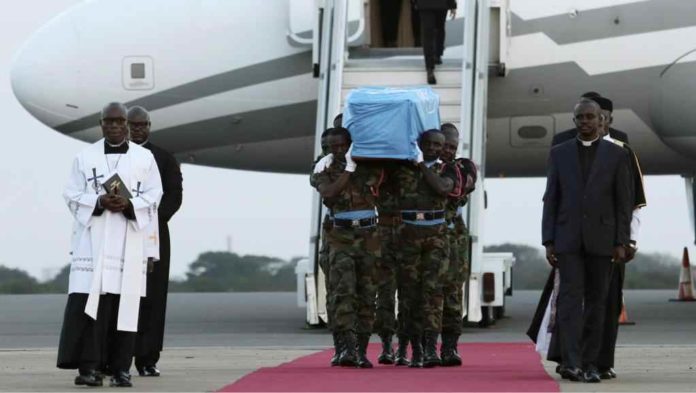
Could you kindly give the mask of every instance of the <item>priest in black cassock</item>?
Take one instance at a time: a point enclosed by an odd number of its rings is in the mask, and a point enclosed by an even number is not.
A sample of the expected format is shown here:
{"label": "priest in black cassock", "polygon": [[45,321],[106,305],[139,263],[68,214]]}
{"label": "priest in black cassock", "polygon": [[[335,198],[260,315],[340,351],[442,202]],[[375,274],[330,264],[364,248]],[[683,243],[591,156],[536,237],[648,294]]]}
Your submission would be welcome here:
{"label": "priest in black cassock", "polygon": [[149,141],[151,121],[148,111],[140,106],[130,107],[128,114],[128,123],[131,141],[151,151],[157,163],[163,187],[163,195],[158,209],[159,223],[159,260],[153,264],[152,270],[147,276],[147,295],[141,303],[140,316],[135,355],[135,365],[140,376],[160,376],[157,366],[163,346],[163,342],[170,266],[170,242],[168,222],[181,206],[182,202],[182,177],[179,165],[173,155]]}
{"label": "priest in black cassock", "polygon": [[162,187],[155,160],[151,152],[135,144],[129,144],[127,138],[127,110],[121,103],[111,103],[102,110],[100,122],[104,138],[86,148],[76,156],[63,194],[69,209],[74,218],[70,253],[71,259],[68,296],[60,338],[57,361],[57,368],[80,370],[74,381],[76,385],[99,386],[103,384],[101,370],[109,370],[112,375],[110,386],[132,387],[128,371],[133,354],[138,321],[140,298],[144,296],[145,272],[151,248],[146,247],[147,239],[152,232],[156,210],[162,194]]}

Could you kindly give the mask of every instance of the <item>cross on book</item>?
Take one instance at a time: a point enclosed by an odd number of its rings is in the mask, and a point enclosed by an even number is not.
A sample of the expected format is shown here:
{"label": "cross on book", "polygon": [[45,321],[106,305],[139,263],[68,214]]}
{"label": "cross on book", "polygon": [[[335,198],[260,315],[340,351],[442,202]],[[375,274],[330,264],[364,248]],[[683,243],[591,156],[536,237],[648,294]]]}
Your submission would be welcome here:
{"label": "cross on book", "polygon": [[136,193],[136,197],[139,197],[142,192],[141,188],[140,190],[141,184],[140,180],[138,183],[137,181],[137,185],[136,189],[132,189],[132,191]]}
{"label": "cross on book", "polygon": [[99,192],[99,188],[98,179],[104,177],[104,175],[101,175],[97,176],[96,173],[96,168],[92,168],[93,176],[93,177],[88,179],[88,182],[93,182],[93,188],[98,195]]}

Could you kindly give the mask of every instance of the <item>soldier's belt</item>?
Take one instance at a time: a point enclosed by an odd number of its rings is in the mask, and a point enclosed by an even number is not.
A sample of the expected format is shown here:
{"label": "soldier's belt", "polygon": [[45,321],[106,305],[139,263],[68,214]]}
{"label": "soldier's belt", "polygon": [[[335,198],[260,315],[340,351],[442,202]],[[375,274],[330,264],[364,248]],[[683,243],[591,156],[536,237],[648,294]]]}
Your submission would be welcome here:
{"label": "soldier's belt", "polygon": [[406,221],[426,221],[444,219],[445,217],[445,211],[417,211],[415,212],[401,212],[401,218]]}
{"label": "soldier's belt", "polygon": [[333,221],[334,228],[352,229],[357,228],[366,228],[373,227],[377,224],[377,220],[376,216],[371,218],[359,219],[352,220],[348,219],[341,219],[335,218]]}

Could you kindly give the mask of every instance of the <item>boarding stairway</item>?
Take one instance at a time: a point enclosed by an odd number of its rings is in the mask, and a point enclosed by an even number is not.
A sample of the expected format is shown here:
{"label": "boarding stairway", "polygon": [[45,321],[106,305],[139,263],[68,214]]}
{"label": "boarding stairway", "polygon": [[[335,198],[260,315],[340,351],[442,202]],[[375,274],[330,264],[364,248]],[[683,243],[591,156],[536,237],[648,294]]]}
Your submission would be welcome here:
{"label": "boarding stairway", "polygon": [[[475,192],[471,195],[464,216],[471,235],[471,277],[465,293],[468,311],[467,317],[470,322],[479,322],[486,319],[482,309],[504,308],[504,289],[510,273],[500,272],[498,278],[488,277],[491,255],[484,259],[482,238],[483,230],[485,160],[486,106],[489,75],[504,76],[506,46],[509,30],[507,0],[467,0],[465,5],[462,47],[458,49],[462,58],[443,58],[443,64],[436,67],[437,85],[431,86],[440,98],[440,118],[442,123],[449,122],[455,124],[460,130],[459,156],[470,158],[479,165],[479,174]],[[370,56],[371,49],[357,48],[368,55],[353,56],[358,44],[351,48],[351,40],[359,40],[359,34],[349,33],[348,19],[359,15],[354,2],[367,3],[362,0],[320,0],[315,22],[313,46],[313,72],[319,81],[316,130],[315,153],[320,154],[320,134],[331,125],[335,115],[342,112],[346,97],[353,88],[369,86],[398,87],[427,85],[426,76],[422,53],[411,53],[404,56],[379,54]],[[303,288],[307,307],[307,324],[311,326],[327,322],[324,275],[318,265],[322,219],[325,213],[319,195],[315,192],[312,199],[309,255]],[[496,265],[511,266],[509,258],[501,256]],[[495,282],[495,296],[484,301],[484,295],[491,293],[491,282]],[[358,26],[370,25],[363,20]]]}

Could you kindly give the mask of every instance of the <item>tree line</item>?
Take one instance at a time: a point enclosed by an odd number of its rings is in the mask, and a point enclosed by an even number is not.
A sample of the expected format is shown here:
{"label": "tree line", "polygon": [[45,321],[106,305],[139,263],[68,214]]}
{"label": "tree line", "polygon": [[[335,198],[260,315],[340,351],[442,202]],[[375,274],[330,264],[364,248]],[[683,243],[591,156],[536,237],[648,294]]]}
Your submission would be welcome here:
{"label": "tree line", "polygon": [[[252,292],[256,291],[273,292],[296,291],[296,281],[295,268],[300,258],[294,258],[289,261],[265,256],[249,255],[242,255],[226,252],[204,252],[190,264],[184,278],[170,281],[170,292]],[[625,289],[676,289],[679,280],[680,262],[676,257],[658,253],[639,253],[634,260],[627,265]],[[525,245],[513,244],[503,244],[485,247],[486,252],[512,252],[517,260],[513,269],[513,289],[542,289],[550,270],[544,258],[543,250]],[[54,293],[67,293],[70,266],[66,265],[54,278],[46,282],[40,282],[25,271],[0,266],[0,293],[11,294]]]}

